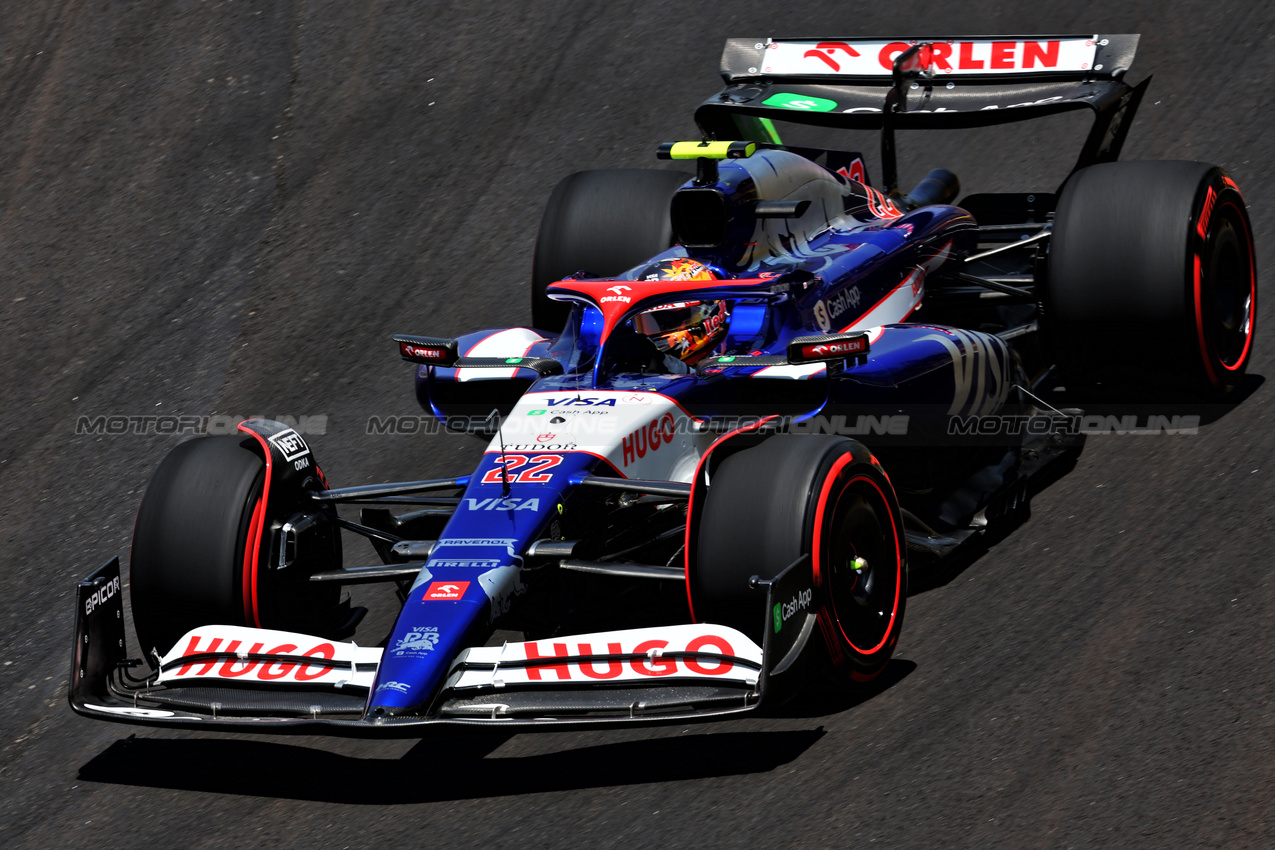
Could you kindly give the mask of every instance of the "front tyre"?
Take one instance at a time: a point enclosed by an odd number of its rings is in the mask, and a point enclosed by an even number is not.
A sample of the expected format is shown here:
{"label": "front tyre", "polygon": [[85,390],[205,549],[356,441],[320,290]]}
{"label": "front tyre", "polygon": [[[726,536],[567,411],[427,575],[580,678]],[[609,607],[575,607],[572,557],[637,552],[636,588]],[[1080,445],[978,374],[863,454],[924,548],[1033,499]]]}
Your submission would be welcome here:
{"label": "front tyre", "polygon": [[735,627],[759,641],[768,619],[762,594],[749,586],[749,577],[771,578],[803,555],[810,554],[811,581],[818,607],[817,620],[831,666],[842,679],[863,683],[876,677],[890,660],[902,629],[907,583],[906,544],[901,513],[892,485],[868,448],[852,440],[824,435],[779,435],[725,458],[713,474],[699,526],[694,573],[687,579],[696,619]]}
{"label": "front tyre", "polygon": [[[312,634],[331,632],[342,611],[336,585],[310,582],[303,569],[273,570],[262,555],[262,536],[269,540],[270,524],[263,501],[266,467],[253,439],[240,436],[213,436],[181,442],[162,462],[150,480],[135,521],[130,564],[131,597],[135,627],[145,656],[152,660],[152,649],[163,655],[189,630],[203,625],[241,625],[302,631]],[[340,562],[340,538],[335,528],[320,527],[308,543],[310,560],[336,567]]]}

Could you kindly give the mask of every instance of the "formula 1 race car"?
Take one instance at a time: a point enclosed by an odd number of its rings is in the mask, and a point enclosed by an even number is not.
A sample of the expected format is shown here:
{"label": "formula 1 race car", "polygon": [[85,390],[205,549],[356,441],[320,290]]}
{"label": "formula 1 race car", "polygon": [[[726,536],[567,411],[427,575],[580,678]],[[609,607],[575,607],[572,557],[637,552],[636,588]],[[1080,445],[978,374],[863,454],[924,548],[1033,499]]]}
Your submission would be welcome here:
{"label": "formula 1 race car", "polygon": [[[730,39],[722,59],[725,86],[694,113],[702,138],[660,146],[658,156],[695,170],[577,172],[554,189],[539,229],[531,289],[532,326],[481,331],[456,338],[395,335],[399,356],[413,363],[416,399],[448,429],[490,440],[476,470],[453,478],[342,488],[329,485],[303,435],[279,421],[245,420],[237,434],[181,442],[154,472],[137,516],[131,555],[131,603],[142,659],[127,654],[118,557],[80,583],[70,700],[75,712],[98,719],[194,728],[405,736],[464,725],[539,729],[718,717],[776,706],[815,676],[853,686],[880,675],[900,639],[910,563],[944,558],[999,516],[1021,510],[1035,475],[1078,454],[1084,435],[1066,426],[1079,412],[1040,400],[1058,385],[1079,402],[1088,394],[1169,389],[1217,400],[1236,390],[1251,355],[1257,304],[1253,239],[1241,192],[1222,168],[1197,162],[1116,162],[1146,84],[1125,84],[1137,35],[951,38],[933,41]],[[956,175],[937,168],[907,194],[896,185],[895,130],[993,125],[1078,109],[1092,109],[1095,125],[1060,192],[959,195]],[[782,144],[772,121],[882,131],[882,182],[874,188],[860,154]],[[365,611],[342,596],[343,585],[396,582],[402,606],[391,632],[373,646],[349,641]],[[343,565],[342,531],[369,539],[382,563]],[[363,504],[357,522],[337,509]]]}

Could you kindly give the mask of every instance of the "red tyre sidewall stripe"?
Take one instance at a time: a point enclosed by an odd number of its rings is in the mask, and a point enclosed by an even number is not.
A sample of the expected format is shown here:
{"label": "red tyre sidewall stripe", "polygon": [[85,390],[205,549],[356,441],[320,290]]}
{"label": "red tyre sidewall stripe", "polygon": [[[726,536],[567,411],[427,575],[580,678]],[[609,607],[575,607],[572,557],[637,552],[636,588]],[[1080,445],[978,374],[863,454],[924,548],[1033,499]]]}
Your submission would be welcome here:
{"label": "red tyre sidewall stripe", "polygon": [[684,580],[688,605],[692,622],[698,622],[695,616],[692,597],[690,568],[691,564],[692,528],[691,515],[694,502],[694,488],[708,459],[714,451],[727,440],[740,434],[757,430],[778,416],[772,415],[728,432],[714,441],[699,459],[692,478],[692,492],[687,504],[687,513],[685,525],[683,555],[684,553]]}
{"label": "red tyre sidewall stripe", "polygon": [[[1223,368],[1229,371],[1237,371],[1245,364],[1250,350],[1253,337],[1253,329],[1256,316],[1256,280],[1255,257],[1250,234],[1248,228],[1242,228],[1250,275],[1249,315],[1248,319],[1249,329],[1246,336],[1245,345],[1241,353],[1236,359],[1234,365],[1229,365],[1219,357],[1219,361]],[[1224,201],[1219,203],[1218,207],[1229,206],[1234,207],[1241,212],[1241,221],[1244,217],[1234,199],[1228,198]]]}
{"label": "red tyre sidewall stripe", "polygon": [[[1193,269],[1194,305],[1197,333],[1197,340],[1208,378],[1212,385],[1219,387],[1222,383],[1214,366],[1215,359],[1221,367],[1229,372],[1238,371],[1245,364],[1250,351],[1253,337],[1253,327],[1256,317],[1256,279],[1255,258],[1250,234],[1248,228],[1240,228],[1244,241],[1250,277],[1249,328],[1243,349],[1232,365],[1225,362],[1219,355],[1215,358],[1212,353],[1203,323],[1202,294],[1202,259],[1199,251],[1193,254]],[[1233,207],[1241,213],[1240,218],[1244,220],[1243,211],[1234,198],[1229,197],[1216,203],[1208,212],[1213,213],[1224,207]],[[1235,185],[1227,180],[1230,187]]]}
{"label": "red tyre sidewall stripe", "polygon": [[[900,550],[900,536],[896,518],[890,507],[890,502],[879,484],[868,475],[858,474],[845,483],[842,492],[859,481],[867,482],[876,492],[887,509],[890,521],[895,550],[895,568],[896,574],[895,591],[889,625],[879,644],[869,649],[862,649],[854,645],[840,627],[839,622],[834,623],[836,609],[828,610],[834,604],[829,595],[821,612],[827,619],[827,628],[834,628],[856,652],[863,656],[873,655],[889,645],[895,629],[902,586],[902,554]],[[812,561],[815,586],[822,588],[824,584],[821,561],[821,541],[826,511],[831,493],[839,478],[841,470],[855,459],[852,454],[846,454],[837,461],[829,472],[820,494],[816,512],[812,545]]]}
{"label": "red tyre sidewall stripe", "polygon": [[243,597],[245,621],[249,626],[261,627],[258,607],[256,578],[259,544],[264,519],[265,499],[264,494],[256,501],[245,544],[243,578]]}
{"label": "red tyre sidewall stripe", "polygon": [[1201,257],[1197,251],[1194,255],[1194,305],[1198,344],[1209,382],[1216,387],[1220,383],[1213,367],[1202,316],[1201,269]]}
{"label": "red tyre sidewall stripe", "polygon": [[265,519],[272,474],[272,456],[270,447],[264,438],[252,430],[244,428],[241,422],[239,430],[252,436],[260,445],[264,454],[265,470],[262,493],[253,514],[245,546],[243,570],[243,603],[246,623],[251,626],[261,627],[258,604],[258,570],[262,536],[264,532]]}

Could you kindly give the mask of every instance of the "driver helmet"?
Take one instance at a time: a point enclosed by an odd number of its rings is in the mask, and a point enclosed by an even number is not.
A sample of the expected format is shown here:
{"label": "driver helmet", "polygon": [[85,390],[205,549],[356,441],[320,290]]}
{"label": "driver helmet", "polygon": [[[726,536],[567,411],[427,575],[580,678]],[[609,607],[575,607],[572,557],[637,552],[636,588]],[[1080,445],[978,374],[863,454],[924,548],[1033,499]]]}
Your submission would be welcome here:
{"label": "driver helmet", "polygon": [[[637,332],[650,338],[662,352],[672,355],[689,364],[693,364],[706,356],[726,332],[729,314],[726,302],[693,300],[670,303],[642,313],[634,318],[634,327]],[[710,268],[690,258],[672,258],[658,261],[644,269],[637,276],[637,282],[656,281],[692,281],[721,279]]]}

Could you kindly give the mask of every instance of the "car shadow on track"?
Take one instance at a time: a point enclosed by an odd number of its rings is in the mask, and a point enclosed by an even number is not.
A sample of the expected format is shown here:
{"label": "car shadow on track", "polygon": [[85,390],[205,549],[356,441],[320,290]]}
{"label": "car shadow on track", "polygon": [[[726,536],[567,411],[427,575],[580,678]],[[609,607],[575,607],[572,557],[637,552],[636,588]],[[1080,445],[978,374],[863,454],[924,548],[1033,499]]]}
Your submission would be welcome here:
{"label": "car shadow on track", "polygon": [[[1002,517],[990,522],[983,533],[970,539],[945,558],[938,561],[909,565],[908,596],[912,597],[948,585],[977,562],[993,548],[1016,532],[1030,517],[1030,506],[1012,516]],[[1031,496],[1035,495],[1062,478],[1074,468],[1075,459],[1058,462],[1042,472],[1038,480],[1032,482]]]}
{"label": "car shadow on track", "polygon": [[1010,513],[991,520],[983,531],[966,541],[948,555],[939,559],[909,559],[908,597],[913,597],[947,585],[972,566],[997,545],[1017,532],[1031,517],[1031,500],[1070,473],[1075,467],[1080,455],[1072,454],[1061,457],[1038,472],[1029,483],[1027,502]]}
{"label": "car shadow on track", "polygon": [[[1219,421],[1241,406],[1263,386],[1266,380],[1264,376],[1250,372],[1244,375],[1232,394],[1224,401],[1203,401],[1187,391],[1176,392],[1170,388],[1153,389],[1131,396],[1128,390],[1117,388],[1106,393],[1089,389],[1078,398],[1058,390],[1043,391],[1040,398],[1051,407],[1081,409],[1088,422],[1085,427],[1117,432],[1155,427],[1194,427],[1187,417],[1195,417],[1195,425],[1206,427]],[[1129,416],[1133,417],[1132,424],[1124,424]]]}
{"label": "car shadow on track", "polygon": [[[1203,428],[1212,425],[1246,402],[1265,382],[1264,376],[1248,373],[1226,403],[1206,403],[1188,399],[1168,400],[1155,404],[1144,402],[1137,403],[1098,398],[1080,406],[1088,422],[1084,427],[1105,428],[1115,433],[1143,433],[1154,422],[1165,428]],[[1038,473],[1030,482],[1028,504],[1011,515],[993,519],[983,533],[972,538],[949,555],[936,561],[913,561],[910,566],[908,596],[914,596],[948,585],[998,544],[1014,534],[1030,517],[1030,500],[1059,481],[1074,469],[1080,454],[1063,456]],[[1061,392],[1044,393],[1046,403],[1063,408],[1072,407],[1075,403]]]}
{"label": "car shadow on track", "polygon": [[871,682],[848,689],[843,686],[825,684],[817,680],[805,686],[796,697],[772,712],[773,716],[787,718],[810,718],[825,717],[851,710],[877,697],[890,688],[896,685],[917,669],[917,663],[896,657],[891,660],[880,674]]}
{"label": "car shadow on track", "polygon": [[482,732],[426,738],[399,759],[355,758],[295,744],[223,739],[163,739],[132,736],[118,741],[79,768],[80,781],[336,803],[378,805],[410,804],[763,773],[794,761],[825,735],[823,728],[795,731],[764,731],[682,734],[666,738],[610,743],[530,756],[484,758],[512,737],[512,733]]}

